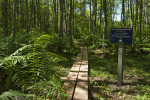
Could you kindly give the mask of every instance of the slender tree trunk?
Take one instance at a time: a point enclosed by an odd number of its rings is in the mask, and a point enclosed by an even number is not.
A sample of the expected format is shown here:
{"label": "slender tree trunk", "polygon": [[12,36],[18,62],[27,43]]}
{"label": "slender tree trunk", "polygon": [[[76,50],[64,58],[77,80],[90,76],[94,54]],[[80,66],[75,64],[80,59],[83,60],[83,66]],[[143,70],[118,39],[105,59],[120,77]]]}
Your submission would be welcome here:
{"label": "slender tree trunk", "polygon": [[105,41],[107,38],[107,7],[106,9],[107,5],[106,0],[103,0],[103,5],[104,19],[104,27],[103,40],[103,53],[105,50]]}
{"label": "slender tree trunk", "polygon": [[27,34],[29,31],[29,18],[28,5],[28,0],[26,0],[26,24]]}
{"label": "slender tree trunk", "polygon": [[69,21],[69,34],[70,42],[70,46],[73,46],[73,42],[72,29],[72,0],[70,0],[70,8]]}
{"label": "slender tree trunk", "polygon": [[74,1],[76,0],[73,0],[73,9],[72,7],[73,11],[73,15],[72,26],[72,36],[74,36],[74,12],[75,6]]}
{"label": "slender tree trunk", "polygon": [[125,28],[125,9],[124,4],[124,0],[122,0],[122,24],[123,26],[121,27]]}
{"label": "slender tree trunk", "polygon": [[57,9],[56,4],[56,0],[53,0],[54,8],[54,27],[56,34],[57,32]]}
{"label": "slender tree trunk", "polygon": [[91,0],[90,0],[90,4],[89,9],[90,7],[90,13],[89,24],[89,30],[91,30]]}
{"label": "slender tree trunk", "polygon": [[130,5],[131,17],[131,27],[133,28],[134,23],[133,18],[133,13],[132,4],[132,0],[130,0]]}
{"label": "slender tree trunk", "polygon": [[[136,17],[135,26],[136,24],[135,28],[139,27],[138,26],[138,7],[139,5],[138,0],[136,0]],[[136,28],[136,30],[137,30],[137,29]]]}
{"label": "slender tree trunk", "polygon": [[97,12],[97,0],[93,0],[93,35],[95,35],[96,31],[96,24]]}
{"label": "slender tree trunk", "polygon": [[39,19],[38,17],[39,23],[38,22],[40,29],[41,31],[41,9],[40,4],[40,0],[38,0],[38,13]]}
{"label": "slender tree trunk", "polygon": [[109,14],[110,16],[110,20],[112,24],[112,2],[111,1],[113,0],[109,0],[110,9],[109,7],[110,11]]}
{"label": "slender tree trunk", "polygon": [[103,6],[104,18],[104,32],[103,39],[105,40],[107,37],[107,11],[106,6],[107,8],[106,0],[103,0]]}
{"label": "slender tree trunk", "polygon": [[30,16],[30,27],[33,27],[33,22],[32,24],[33,17],[32,19],[33,13],[33,1],[34,0],[30,1],[30,7],[31,11]]}
{"label": "slender tree trunk", "polygon": [[24,15],[23,11],[24,7],[24,0],[21,0],[20,2],[21,8],[21,12],[20,10],[21,16],[21,21],[20,19],[21,27],[22,29],[26,28],[24,26],[25,21],[24,23]]}
{"label": "slender tree trunk", "polygon": [[144,0],[140,0],[140,35],[139,33],[140,37],[140,43],[142,43],[141,35],[142,25],[142,18],[143,10],[143,6],[142,1]]}
{"label": "slender tree trunk", "polygon": [[16,0],[14,0],[13,3],[13,25],[12,34],[13,42],[15,42],[16,34]]}
{"label": "slender tree trunk", "polygon": [[[112,27],[114,27],[115,17],[115,13],[112,13],[112,19],[113,17],[112,21],[113,19],[112,23]],[[114,12],[115,8],[115,4],[113,4],[113,9],[112,9]],[[114,2],[115,2],[115,0],[111,1]]]}
{"label": "slender tree trunk", "polygon": [[34,18],[34,28],[36,25],[36,8],[34,0],[33,3],[33,12],[34,16],[33,14]]}
{"label": "slender tree trunk", "polygon": [[60,29],[59,36],[62,37],[63,35],[63,14],[64,10],[63,12],[64,8],[63,10],[64,7],[63,6],[64,0],[60,0],[59,3],[60,1]]}
{"label": "slender tree trunk", "polygon": [[[8,18],[8,26],[12,21],[12,9],[10,4],[9,4],[7,9],[8,9],[7,13],[8,11],[8,16],[7,14]],[[8,0],[8,2],[11,2],[11,0]],[[7,30],[8,30],[8,29],[7,28]]]}
{"label": "slender tree trunk", "polygon": [[[146,26],[147,32],[148,30],[148,0],[146,0]],[[148,33],[147,34],[146,38],[148,39]]]}
{"label": "slender tree trunk", "polygon": [[64,2],[64,12],[65,16],[64,14],[65,24],[65,31],[66,37],[68,34],[68,27],[67,14],[67,9],[68,11],[67,6],[67,2]]}
{"label": "slender tree trunk", "polygon": [[8,0],[3,0],[2,3],[2,26],[4,31],[4,35],[6,35],[7,37],[8,33]]}
{"label": "slender tree trunk", "polygon": [[55,5],[57,5],[56,9],[57,7],[56,11],[57,9],[56,14],[56,31],[58,34],[58,7],[59,3],[58,2],[60,1],[57,0],[57,4]]}
{"label": "slender tree trunk", "polygon": [[49,24],[50,13],[49,6],[49,0],[47,0],[46,3],[47,7],[46,8],[46,14],[47,12],[46,17],[46,30],[45,28],[46,32],[48,32]]}
{"label": "slender tree trunk", "polygon": [[[128,9],[128,12],[126,13],[126,28],[129,26],[129,12],[130,10],[132,11],[132,9],[130,8],[130,4],[129,3],[131,3],[132,6],[132,1],[130,0],[130,2],[129,2],[129,0],[128,0],[128,3],[126,4]],[[131,12],[131,16],[132,16],[132,12]],[[132,18],[132,17],[131,17]],[[132,20],[132,19],[131,20]]]}
{"label": "slender tree trunk", "polygon": [[100,11],[100,23],[102,23],[102,12],[103,8],[102,10],[103,6],[103,0],[101,0],[101,4]]}

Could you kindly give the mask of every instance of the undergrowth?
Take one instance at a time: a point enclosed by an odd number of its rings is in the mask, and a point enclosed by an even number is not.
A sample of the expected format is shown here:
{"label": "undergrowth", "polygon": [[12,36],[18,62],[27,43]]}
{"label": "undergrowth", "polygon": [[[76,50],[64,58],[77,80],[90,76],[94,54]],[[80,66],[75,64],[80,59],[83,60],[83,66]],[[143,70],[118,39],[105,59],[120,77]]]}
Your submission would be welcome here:
{"label": "undergrowth", "polygon": [[142,52],[138,54],[139,55],[133,53],[127,52],[126,53],[124,57],[123,82],[124,82],[123,86],[117,86],[117,62],[118,58],[117,53],[112,53],[106,52],[108,53],[98,52],[94,50],[93,51],[95,52],[89,52],[89,66],[90,70],[89,74],[90,78],[90,86],[89,86],[91,93],[91,100],[98,100],[113,99],[118,100],[116,99],[123,100],[149,100],[150,98],[150,74],[150,61],[149,63],[150,55],[148,54],[143,54]]}
{"label": "undergrowth", "polygon": [[[66,75],[69,71],[72,64],[73,63],[71,59],[74,55],[75,57],[78,52],[78,48],[76,46],[72,47],[69,46],[68,38],[59,38],[59,36],[55,34],[47,35],[48,34],[43,34],[43,35],[33,38],[32,41],[28,42],[28,44],[17,44],[20,43],[16,41],[17,45],[16,50],[15,50],[7,52],[0,51],[4,53],[4,55],[0,57],[2,58],[0,65],[0,95],[0,99],[5,100],[13,99],[30,100],[39,100],[47,99],[51,100],[56,99],[60,99],[63,97],[67,96],[67,95],[63,89],[61,88],[63,83],[60,78],[63,74]],[[9,47],[5,46],[0,50],[8,50]],[[16,44],[13,44],[12,45],[10,41],[11,47]],[[1,48],[3,46],[1,43]]]}

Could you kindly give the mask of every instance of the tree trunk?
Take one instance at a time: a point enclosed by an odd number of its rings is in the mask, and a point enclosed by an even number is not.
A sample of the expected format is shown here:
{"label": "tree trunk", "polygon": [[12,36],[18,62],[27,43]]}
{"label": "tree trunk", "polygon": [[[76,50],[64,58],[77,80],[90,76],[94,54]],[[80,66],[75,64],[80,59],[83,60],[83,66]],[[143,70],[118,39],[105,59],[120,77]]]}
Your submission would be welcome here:
{"label": "tree trunk", "polygon": [[64,14],[65,26],[65,31],[66,37],[68,34],[68,27],[67,14],[68,16],[67,11],[68,11],[67,6],[67,2],[64,2],[64,12],[65,16]]}
{"label": "tree trunk", "polygon": [[103,6],[104,18],[104,32],[103,39],[105,40],[107,37],[107,11],[106,6],[107,8],[106,0],[103,0]]}
{"label": "tree trunk", "polygon": [[74,0],[73,1],[73,6],[72,11],[73,9],[73,14],[72,27],[72,36],[74,36],[74,11],[75,7]]}
{"label": "tree trunk", "polygon": [[142,25],[142,18],[143,10],[143,6],[142,1],[144,0],[141,0],[140,3],[140,35],[139,33],[140,37],[139,35],[140,39],[140,43],[142,43],[141,35]]}
{"label": "tree trunk", "polygon": [[24,0],[21,0],[20,2],[21,8],[21,12],[20,10],[21,16],[21,21],[20,19],[21,27],[22,29],[26,28],[24,26],[25,21],[24,23],[24,15],[23,11],[24,7]]}
{"label": "tree trunk", "polygon": [[[145,17],[146,29],[148,32],[148,0],[146,0],[146,1],[145,5],[146,3],[145,10]],[[148,33],[146,33],[146,39],[148,39]]]}
{"label": "tree trunk", "polygon": [[97,11],[97,0],[93,0],[93,35],[95,35],[96,31],[96,23]]}
{"label": "tree trunk", "polygon": [[40,0],[38,0],[38,17],[39,23],[38,24],[40,25],[38,25],[40,28],[41,31],[41,9],[40,4]]}
{"label": "tree trunk", "polygon": [[103,6],[103,0],[101,0],[100,13],[100,23],[102,23],[102,12],[103,8],[102,10]]}
{"label": "tree trunk", "polygon": [[125,9],[124,4],[124,0],[122,0],[122,24],[123,26],[121,27],[125,28]]}
{"label": "tree trunk", "polygon": [[8,0],[3,0],[2,5],[2,23],[4,34],[5,35],[7,36],[8,34]]}
{"label": "tree trunk", "polygon": [[103,0],[103,5],[104,19],[104,27],[103,40],[103,53],[105,50],[105,41],[107,37],[107,7],[106,9],[107,5],[106,0]]}
{"label": "tree trunk", "polygon": [[34,0],[33,3],[33,12],[34,16],[33,14],[34,18],[34,28],[36,25],[36,8]]}
{"label": "tree trunk", "polygon": [[14,0],[13,3],[13,25],[12,34],[13,42],[15,42],[16,34],[16,0]]}
{"label": "tree trunk", "polygon": [[89,9],[90,7],[90,13],[89,24],[89,30],[91,30],[91,0],[90,0],[90,4]]}
{"label": "tree trunk", "polygon": [[29,18],[28,5],[28,0],[26,0],[26,24],[27,34],[29,31]]}
{"label": "tree trunk", "polygon": [[130,5],[131,17],[131,25],[132,29],[134,24],[133,23],[133,15],[132,4],[132,0],[130,0]]}
{"label": "tree trunk", "polygon": [[70,0],[70,8],[69,21],[69,34],[70,42],[70,46],[73,46],[73,42],[72,29],[72,0]]}
{"label": "tree trunk", "polygon": [[31,0],[30,3],[30,11],[31,9],[30,18],[30,27],[33,27],[33,22],[32,24],[33,17],[32,19],[33,13],[33,0]]}
{"label": "tree trunk", "polygon": [[57,29],[58,25],[57,27],[57,9],[56,4],[56,0],[53,0],[54,8],[54,27],[56,34],[58,32]]}
{"label": "tree trunk", "polygon": [[59,36],[62,37],[63,35],[63,12],[64,8],[63,10],[64,7],[63,6],[64,0],[60,0],[60,29]]}
{"label": "tree trunk", "polygon": [[57,5],[57,9],[55,10],[57,10],[56,15],[57,13],[56,18],[56,27],[57,25],[56,30],[57,34],[58,32],[58,10],[59,0],[57,0],[57,4],[55,5]]}

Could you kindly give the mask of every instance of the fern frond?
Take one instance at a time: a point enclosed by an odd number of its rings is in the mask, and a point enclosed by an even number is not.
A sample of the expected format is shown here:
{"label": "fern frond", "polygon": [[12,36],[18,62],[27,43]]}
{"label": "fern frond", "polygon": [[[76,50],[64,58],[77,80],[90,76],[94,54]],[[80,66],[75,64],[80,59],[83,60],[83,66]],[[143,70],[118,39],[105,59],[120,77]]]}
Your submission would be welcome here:
{"label": "fern frond", "polygon": [[22,98],[28,98],[34,96],[30,94],[19,93],[21,92],[17,91],[9,90],[11,91],[5,92],[1,95],[0,96],[0,100],[11,100],[9,99],[15,100],[15,98],[19,98],[17,97]]}
{"label": "fern frond", "polygon": [[17,50],[12,54],[9,56],[14,56],[18,54],[18,53],[23,51],[24,50],[28,48],[29,48],[33,47],[30,45],[26,45],[22,47]]}
{"label": "fern frond", "polygon": [[25,55],[19,56],[15,56],[9,55],[11,56],[6,57],[1,61],[0,66],[4,65],[5,63],[6,65],[9,64],[12,66],[12,65],[16,65],[18,61],[19,62],[25,62],[27,58],[28,59],[34,54],[30,53]]}

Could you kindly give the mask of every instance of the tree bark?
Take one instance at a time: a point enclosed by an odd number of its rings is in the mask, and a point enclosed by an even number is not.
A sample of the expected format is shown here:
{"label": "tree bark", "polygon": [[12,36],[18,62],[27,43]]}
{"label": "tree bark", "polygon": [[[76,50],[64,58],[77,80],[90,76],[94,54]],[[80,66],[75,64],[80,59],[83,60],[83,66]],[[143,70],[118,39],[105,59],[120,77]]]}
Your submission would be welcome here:
{"label": "tree bark", "polygon": [[27,34],[29,31],[29,18],[28,5],[28,0],[26,0],[26,26]]}
{"label": "tree bark", "polygon": [[90,13],[89,24],[89,30],[91,30],[91,0],[90,0],[90,4],[89,9],[90,7]]}
{"label": "tree bark", "polygon": [[93,0],[93,35],[95,35],[96,31],[96,24],[97,12],[97,0]]}
{"label": "tree bark", "polygon": [[125,9],[124,4],[124,0],[122,0],[122,27],[125,28]]}
{"label": "tree bark", "polygon": [[16,36],[16,0],[14,0],[13,3],[13,25],[12,34],[13,42],[15,42]]}
{"label": "tree bark", "polygon": [[140,0],[140,34],[139,35],[140,39],[140,43],[142,43],[141,33],[142,27],[142,18],[143,10],[143,6],[142,1],[144,0]]}
{"label": "tree bark", "polygon": [[56,33],[58,33],[58,29],[57,31],[58,27],[57,24],[58,26],[57,21],[57,9],[56,4],[56,0],[53,0],[54,8],[54,28]]}
{"label": "tree bark", "polygon": [[63,6],[64,0],[59,0],[60,2],[60,29],[59,36],[62,37],[63,35],[63,16],[64,8],[63,10],[64,7]]}
{"label": "tree bark", "polygon": [[67,7],[68,9],[67,4],[69,2],[64,2],[64,12],[65,16],[64,14],[65,26],[65,33],[67,37],[68,33],[68,26],[67,15],[68,15],[67,12],[68,11]]}
{"label": "tree bark", "polygon": [[74,11],[75,7],[74,0],[73,1],[73,9],[72,7],[73,12],[72,25],[72,36],[74,36]]}
{"label": "tree bark", "polygon": [[106,0],[103,0],[103,6],[104,18],[104,32],[103,39],[105,40],[107,37],[107,11],[106,6],[107,8]]}
{"label": "tree bark", "polygon": [[70,46],[73,46],[73,42],[72,29],[72,0],[70,0],[70,8],[69,21],[69,36],[70,42]]}
{"label": "tree bark", "polygon": [[2,5],[2,24],[4,35],[6,35],[7,37],[8,33],[8,0],[3,0]]}
{"label": "tree bark", "polygon": [[132,0],[130,0],[130,5],[131,17],[131,27],[133,28],[134,23],[133,18],[133,13],[132,4]]}
{"label": "tree bark", "polygon": [[107,7],[106,9],[107,5],[106,0],[103,0],[103,5],[104,19],[104,27],[103,40],[103,45],[102,49],[103,47],[103,52],[105,52],[105,41],[107,37]]}

